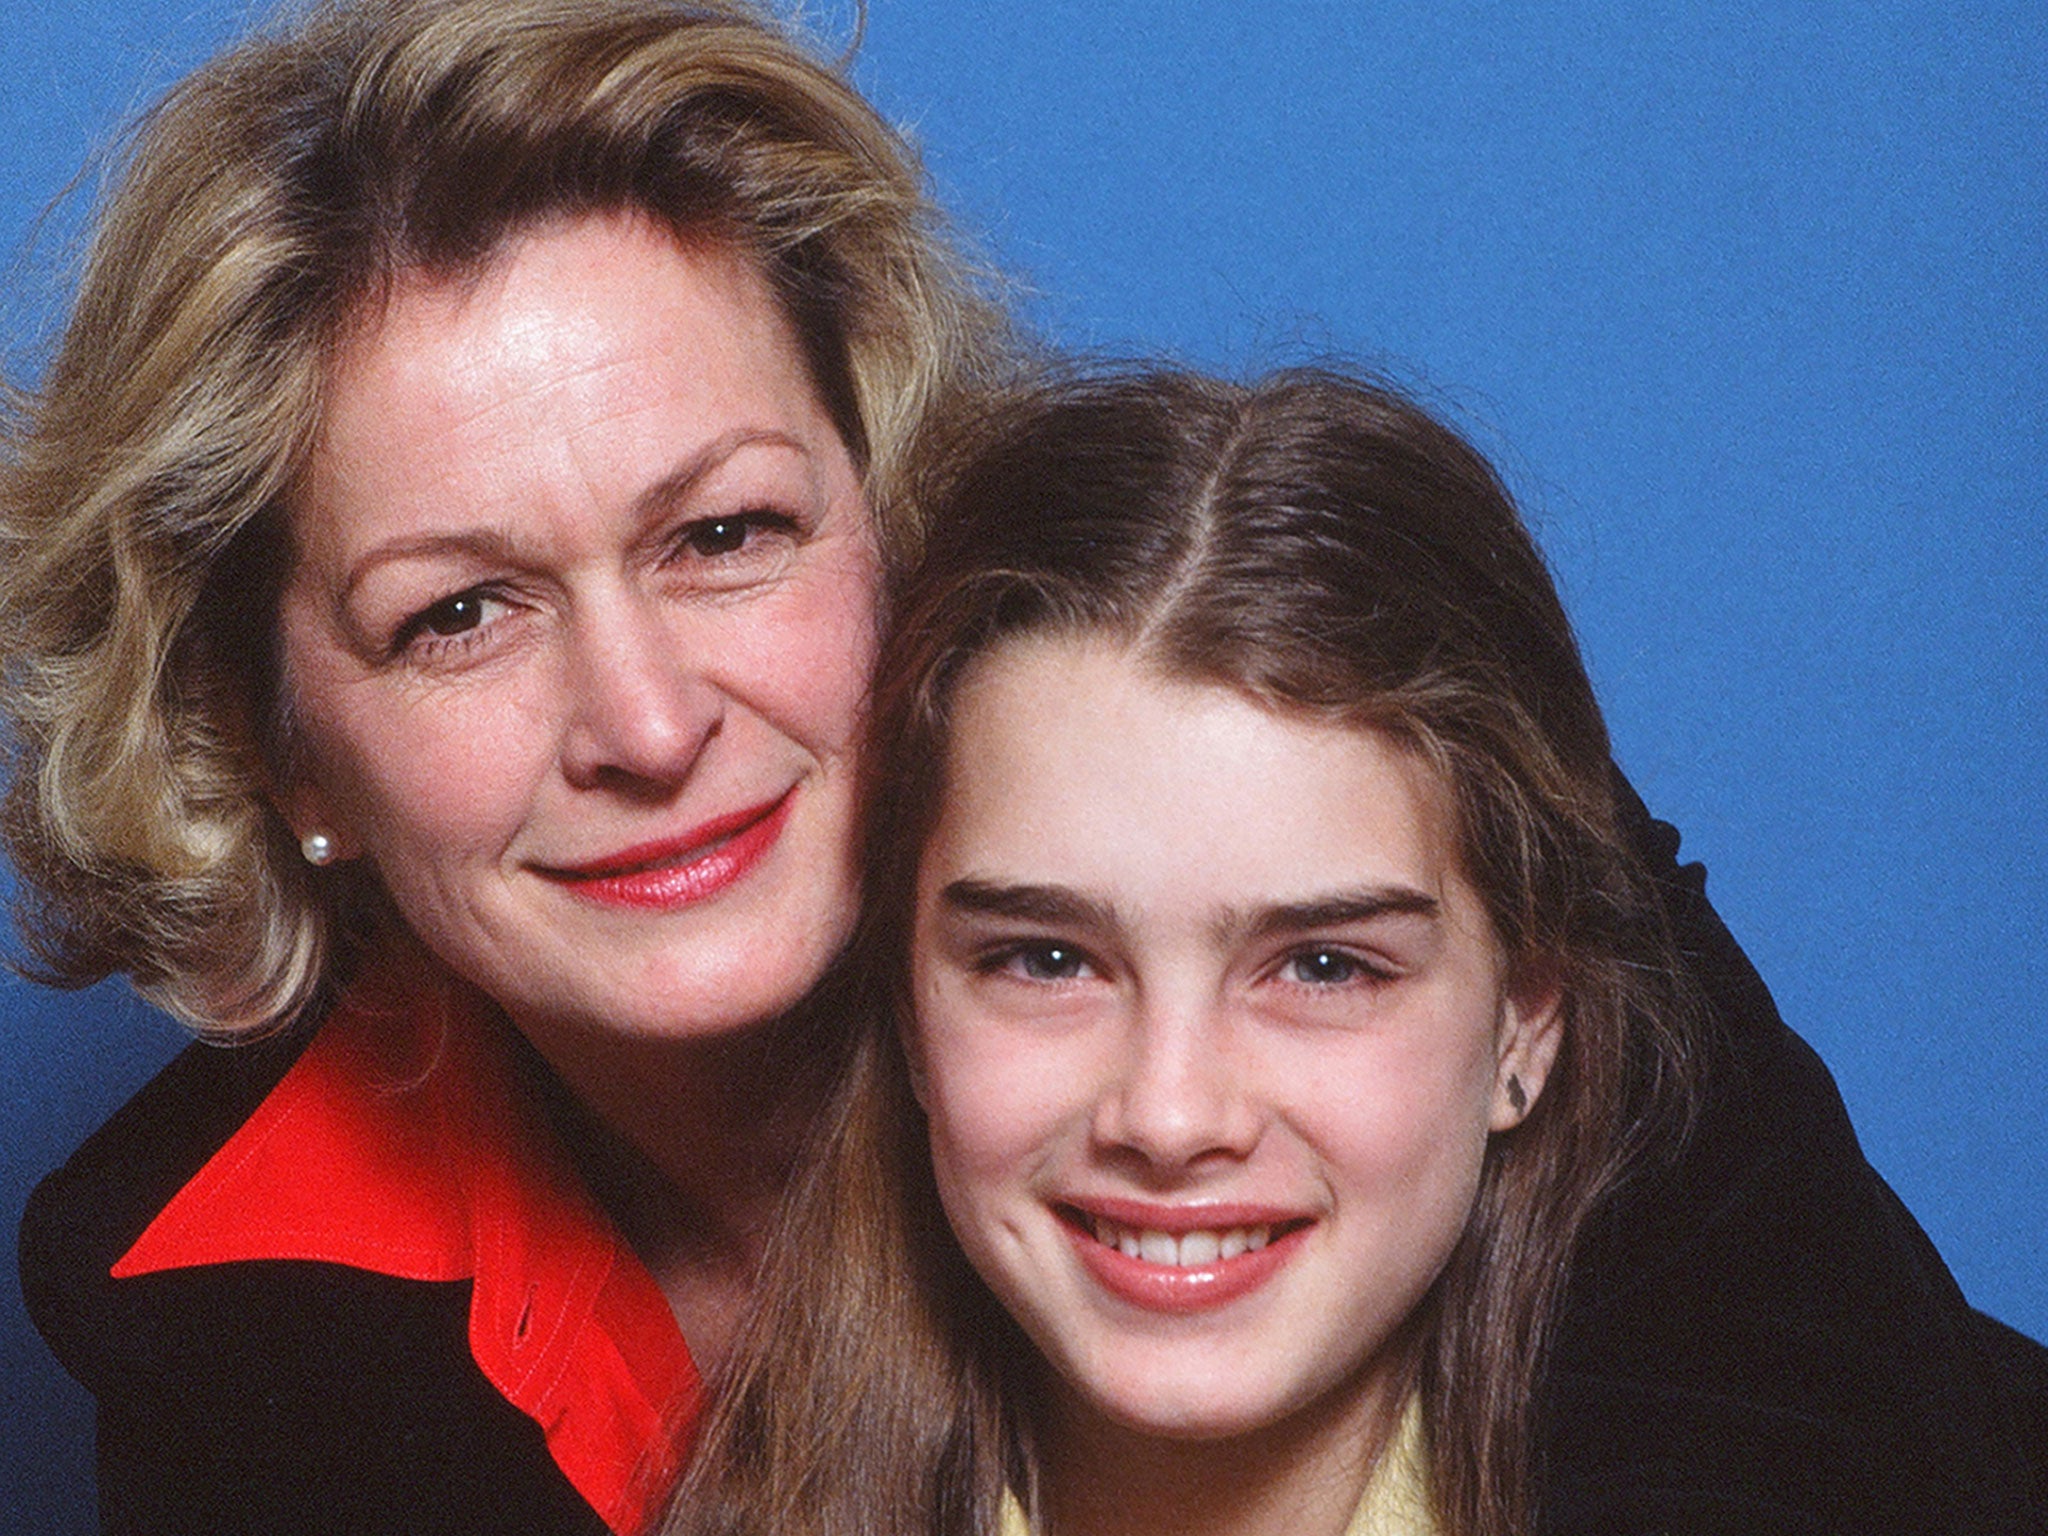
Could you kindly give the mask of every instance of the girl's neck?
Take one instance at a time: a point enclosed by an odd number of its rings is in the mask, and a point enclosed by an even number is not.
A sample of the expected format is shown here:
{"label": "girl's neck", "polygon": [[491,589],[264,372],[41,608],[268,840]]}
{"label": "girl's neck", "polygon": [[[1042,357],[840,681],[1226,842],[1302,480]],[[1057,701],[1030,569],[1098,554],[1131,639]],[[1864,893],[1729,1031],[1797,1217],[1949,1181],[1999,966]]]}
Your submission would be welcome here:
{"label": "girl's neck", "polygon": [[1225,1440],[1180,1440],[1144,1433],[1107,1421],[1055,1386],[1042,1437],[1045,1501],[1057,1536],[1343,1536],[1382,1452],[1394,1433],[1406,1394],[1409,1373],[1374,1362],[1365,1380],[1336,1390],[1281,1423]]}

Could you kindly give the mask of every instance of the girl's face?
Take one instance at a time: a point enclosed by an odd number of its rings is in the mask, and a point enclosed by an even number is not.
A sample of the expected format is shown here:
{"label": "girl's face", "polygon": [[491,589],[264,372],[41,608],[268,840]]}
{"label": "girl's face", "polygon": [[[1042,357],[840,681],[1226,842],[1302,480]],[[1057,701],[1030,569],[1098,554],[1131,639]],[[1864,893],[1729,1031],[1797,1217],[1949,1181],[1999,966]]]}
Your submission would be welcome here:
{"label": "girl's face", "polygon": [[1228,688],[1166,680],[1111,640],[1066,637],[1015,641],[974,663],[958,688],[943,810],[920,864],[914,939],[914,1066],[945,1209],[971,1261],[1052,1364],[1062,1407],[1160,1437],[1210,1440],[1272,1428],[1296,1413],[1371,1406],[1382,1347],[1425,1294],[1467,1224],[1489,1135],[1517,1124],[1540,1090],[1558,1038],[1555,1000],[1511,997],[1502,953],[1456,853],[1447,790],[1433,772],[1377,734],[1277,713]]}

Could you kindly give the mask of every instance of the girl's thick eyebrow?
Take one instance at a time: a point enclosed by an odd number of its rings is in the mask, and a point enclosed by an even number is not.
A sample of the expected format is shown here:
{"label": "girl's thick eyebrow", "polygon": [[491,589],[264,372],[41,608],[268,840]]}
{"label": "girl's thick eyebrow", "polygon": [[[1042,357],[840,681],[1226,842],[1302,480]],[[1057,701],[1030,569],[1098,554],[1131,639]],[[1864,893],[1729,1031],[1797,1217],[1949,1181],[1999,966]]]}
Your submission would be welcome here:
{"label": "girl's thick eyebrow", "polygon": [[1346,925],[1388,916],[1418,916],[1432,919],[1442,910],[1439,899],[1415,888],[1397,886],[1337,892],[1300,902],[1265,907],[1256,912],[1247,926],[1253,936],[1263,938],[1281,934]]}
{"label": "girl's thick eyebrow", "polygon": [[1049,925],[1084,926],[1101,929],[1115,926],[1114,914],[1107,904],[1064,887],[1028,884],[998,884],[968,877],[956,880],[943,887],[938,898],[943,906],[961,913],[997,917]]}

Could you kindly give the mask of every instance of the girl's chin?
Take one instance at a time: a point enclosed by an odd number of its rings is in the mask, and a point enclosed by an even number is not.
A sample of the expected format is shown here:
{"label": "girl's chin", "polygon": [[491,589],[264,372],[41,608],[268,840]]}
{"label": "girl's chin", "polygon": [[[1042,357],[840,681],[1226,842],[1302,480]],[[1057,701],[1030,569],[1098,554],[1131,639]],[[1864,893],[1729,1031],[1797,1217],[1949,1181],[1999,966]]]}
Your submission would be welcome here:
{"label": "girl's chin", "polygon": [[1130,1376],[1124,1376],[1116,1384],[1064,1382],[1070,1412],[1078,1408],[1081,1417],[1105,1422],[1124,1433],[1149,1439],[1194,1444],[1223,1442],[1261,1433],[1289,1417],[1294,1406],[1279,1394],[1247,1398],[1241,1382],[1191,1381],[1183,1376],[1157,1378],[1152,1391],[1132,1393]]}

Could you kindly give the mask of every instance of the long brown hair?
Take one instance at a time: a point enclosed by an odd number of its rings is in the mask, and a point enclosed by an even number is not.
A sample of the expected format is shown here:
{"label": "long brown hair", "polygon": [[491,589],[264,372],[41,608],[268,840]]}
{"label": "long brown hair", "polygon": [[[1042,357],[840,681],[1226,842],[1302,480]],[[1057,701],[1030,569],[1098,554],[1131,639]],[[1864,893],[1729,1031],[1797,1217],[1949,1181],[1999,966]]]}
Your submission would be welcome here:
{"label": "long brown hair", "polygon": [[77,985],[117,971],[191,1025],[219,1036],[271,1027],[311,1008],[371,913],[375,889],[336,870],[314,878],[263,793],[289,760],[293,731],[272,660],[276,596],[289,554],[285,511],[318,426],[332,353],[402,271],[472,276],[513,236],[549,218],[636,210],[691,241],[720,243],[757,264],[787,312],[833,420],[863,469],[885,546],[899,559],[917,545],[918,526],[900,486],[906,447],[929,410],[1002,367],[1008,327],[947,235],[907,146],[833,67],[746,0],[326,0],[238,43],[174,87],[139,125],[96,228],[76,302],[40,387],[12,395],[0,426],[0,693],[13,764],[4,824],[24,937],[42,978]]}
{"label": "long brown hair", "polygon": [[934,530],[926,559],[902,587],[878,685],[867,916],[876,1027],[860,1048],[768,1272],[755,1362],[721,1404],[680,1530],[987,1531],[1005,1482],[1032,1503],[1031,1415],[1018,1341],[942,1240],[918,1116],[887,1016],[903,1009],[916,868],[945,788],[951,692],[966,663],[1022,634],[1107,634],[1164,675],[1237,689],[1277,708],[1384,733],[1430,762],[1452,791],[1461,859],[1509,959],[1510,980],[1558,988],[1564,1039],[1544,1093],[1523,1125],[1492,1137],[1469,1225],[1425,1304],[1409,1370],[1423,1402],[1439,1521],[1453,1536],[1508,1536],[1529,1529],[1533,1497],[1529,1408],[1574,1242],[1590,1210],[1633,1162],[1673,1143],[1687,1118],[1695,1016],[1653,894],[1618,828],[1608,741],[1572,632],[1541,557],[1495,472],[1460,436],[1390,389],[1330,372],[1290,372],[1243,387],[1185,373],[1157,371],[1080,378],[1024,391],[988,409],[934,450],[926,489]]}

